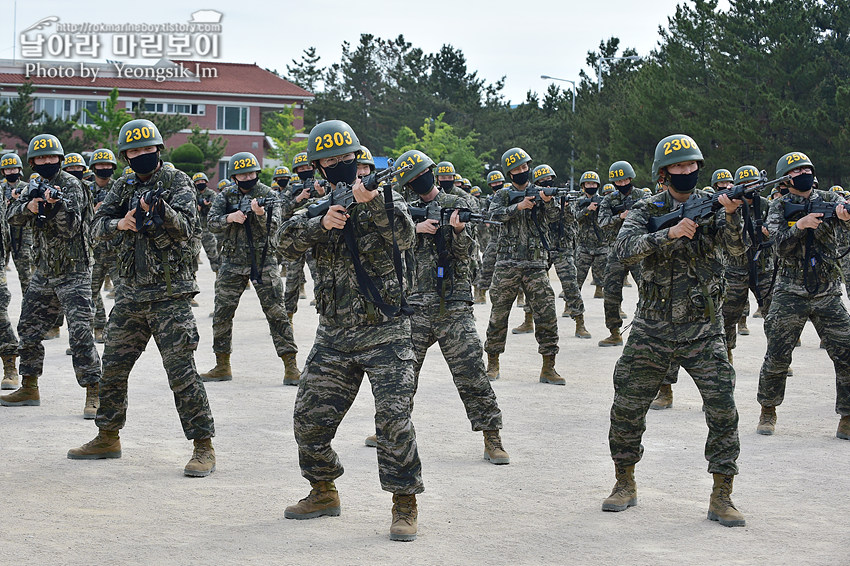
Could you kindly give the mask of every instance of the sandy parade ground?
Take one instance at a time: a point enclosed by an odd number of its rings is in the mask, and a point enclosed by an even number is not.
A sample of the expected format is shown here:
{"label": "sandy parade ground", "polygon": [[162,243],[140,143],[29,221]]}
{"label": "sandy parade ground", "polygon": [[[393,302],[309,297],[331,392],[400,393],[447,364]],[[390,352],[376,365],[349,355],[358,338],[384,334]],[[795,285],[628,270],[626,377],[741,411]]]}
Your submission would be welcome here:
{"label": "sandy parade ground", "polygon": [[[749,319],[750,336],[739,337],[735,357],[741,448],[733,501],[748,521],[745,528],[726,528],[705,519],[712,481],[702,452],[707,431],[697,388],[683,370],[674,391],[674,408],[649,413],[644,458],[635,469],[640,505],[619,514],[599,510],[615,481],[607,440],[613,368],[622,348],[598,348],[597,341],[605,337],[601,300],[592,300],[593,286],[583,288],[591,340],[575,339],[573,321],[559,317],[561,351],[556,364],[568,387],[538,384],[541,361],[533,334],[509,335],[500,379],[493,383],[504,418],[502,437],[512,464],[498,467],[484,461],[482,434],[472,432],[447,367],[435,345],[424,363],[413,413],[426,490],[419,498],[419,537],[409,545],[388,540],[392,496],[379,488],[375,450],[364,446],[363,438],[373,432],[373,400],[367,380],[333,442],[347,471],[338,481],[343,515],[304,521],[284,520],[283,509],[308,494],[309,484],[300,474],[291,423],[296,388],[282,386],[283,363],[275,356],[267,325],[253,289],[245,293],[234,324],[233,382],[206,384],[216,424],[217,470],[208,478],[185,478],[181,471],[191,455],[191,443],[184,439],[156,346],[152,341],[131,374],[128,422],[121,434],[123,458],[99,461],[67,460],[66,451],[95,437],[96,427],[81,417],[85,392],[74,381],[65,326],[59,340],[47,341],[40,407],[0,408],[0,481],[0,564],[413,564],[850,564],[850,442],[836,439],[834,368],[810,324],[803,333],[774,437],[757,436],[757,376],[766,345],[762,319]],[[195,360],[201,373],[213,366],[211,318],[214,278],[207,261],[200,268],[197,316],[201,341]],[[300,368],[310,350],[318,318],[308,300],[301,300],[294,321]],[[13,297],[9,312],[16,326],[22,297],[15,269],[7,272]],[[490,303],[474,307],[483,340]],[[633,314],[638,290],[625,288],[625,312]],[[513,308],[511,328],[523,320],[522,308]]]}

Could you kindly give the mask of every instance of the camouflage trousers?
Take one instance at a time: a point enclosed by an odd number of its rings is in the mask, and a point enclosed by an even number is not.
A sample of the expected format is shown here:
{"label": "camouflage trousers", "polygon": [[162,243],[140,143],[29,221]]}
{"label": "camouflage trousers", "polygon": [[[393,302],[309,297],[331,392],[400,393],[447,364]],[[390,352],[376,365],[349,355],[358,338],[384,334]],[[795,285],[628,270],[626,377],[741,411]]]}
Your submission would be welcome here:
{"label": "camouflage trousers", "polygon": [[584,313],[584,306],[577,280],[577,270],[574,255],[571,250],[556,250],[549,253],[550,262],[554,264],[558,276],[560,280],[566,304],[566,309],[572,318]]}
{"label": "camouflage trousers", "polygon": [[34,269],[32,251],[30,247],[25,248],[23,246],[16,258],[12,253],[11,258],[17,271],[22,293],[23,296],[31,280]]}
{"label": "camouflage trousers", "polygon": [[184,433],[187,439],[205,439],[215,436],[214,424],[204,385],[196,369],[194,355],[199,339],[196,322],[190,306],[190,295],[179,298],[153,302],[138,302],[130,300],[118,300],[109,317],[103,360],[103,374],[99,386],[100,404],[95,421],[98,428],[116,432],[125,426],[128,403],[128,376],[152,335],[159,350]]}
{"label": "camouflage trousers", "polygon": [[777,289],[774,293],[772,303],[764,322],[767,339],[767,351],[760,371],[757,400],[762,406],[769,407],[779,406],[784,398],[788,368],[791,362],[794,346],[807,320],[811,320],[829,355],[833,362],[836,374],[836,412],[843,416],[850,415],[850,318],[839,294],[820,295],[812,299]]}
{"label": "camouflage trousers", "polygon": [[474,240],[474,248],[472,252],[472,257],[470,279],[473,283],[474,282],[479,280],[483,271],[483,264],[481,254],[481,249],[477,240]]}
{"label": "camouflage trousers", "polygon": [[[213,318],[213,353],[232,353],[232,341],[233,319],[241,297],[249,282],[249,269],[222,263],[217,274],[215,286],[215,304]],[[283,296],[283,286],[277,267],[270,267],[263,270],[261,283],[252,283],[268,322],[273,342],[278,356],[297,351],[290,322],[284,307]]]}
{"label": "camouflage trousers", "polygon": [[210,263],[211,269],[215,272],[217,272],[220,265],[219,251],[218,242],[216,236],[208,230],[204,229],[201,236],[201,242]]}
{"label": "camouflage trousers", "polygon": [[64,312],[68,321],[69,341],[72,352],[72,361],[78,383],[83,387],[97,384],[101,375],[101,361],[94,344],[92,329],[93,308],[92,303],[90,270],[70,273],[57,277],[46,277],[40,270],[36,270],[23,298],[18,329],[20,340],[18,351],[20,358],[19,373],[23,376],[39,377],[42,373],[44,357],[43,339],[48,330],[55,324],[56,318]]}
{"label": "camouflage trousers", "polygon": [[91,288],[93,301],[95,309],[93,324],[93,328],[101,330],[105,328],[107,320],[104,304],[100,292],[106,276],[110,276],[114,285],[118,285],[117,257],[113,254],[104,254],[96,259],[92,269],[92,283]]}
{"label": "camouflage trousers", "polygon": [[441,316],[439,298],[433,296],[432,300],[411,304],[414,310],[411,320],[413,349],[416,357],[414,369],[415,374],[414,393],[418,388],[419,376],[428,348],[437,342],[449,368],[473,431],[502,429],[502,416],[484,366],[482,346],[476,327],[472,306],[462,302],[451,301],[445,304],[445,311]]}
{"label": "camouflage trousers", "polygon": [[619,329],[623,323],[620,313],[620,309],[623,301],[623,285],[628,273],[631,273],[636,283],[639,281],[639,274],[637,265],[625,267],[616,256],[616,252],[613,249],[608,256],[606,267],[604,282],[604,310],[606,327],[610,330]]}
{"label": "camouflage trousers", "polygon": [[844,281],[845,289],[849,299],[850,297],[850,253],[841,260],[841,266],[842,274]]}
{"label": "camouflage trousers", "polygon": [[17,356],[18,340],[12,327],[8,314],[8,308],[11,298],[11,294],[8,288],[5,269],[0,268],[0,356]]}
{"label": "camouflage trousers", "polygon": [[581,289],[587,277],[588,273],[592,268],[592,281],[597,282],[604,281],[608,252],[607,248],[596,251],[592,251],[585,248],[579,247],[576,252],[575,261],[577,276],[577,284],[579,289]]}
{"label": "camouflage trousers", "polygon": [[375,423],[379,477],[383,490],[398,494],[415,494],[424,491],[414,426],[411,420],[412,402],[415,388],[414,367],[414,355],[409,340],[400,338],[398,342],[381,344],[353,352],[337,350],[326,346],[314,345],[308,356],[301,376],[293,413],[295,438],[298,446],[299,462],[303,476],[311,482],[322,481],[333,481],[345,472],[331,443],[342,420],[358,393],[364,374],[368,374],[375,403]]}
{"label": "camouflage trousers", "polygon": [[498,239],[495,235],[490,240],[484,252],[482,260],[482,267],[477,280],[475,286],[486,291],[491,287],[493,275],[498,249]]}
{"label": "camouflage trousers", "polygon": [[312,257],[312,253],[309,250],[296,261],[290,261],[287,266],[286,275],[286,282],[284,298],[285,307],[287,313],[295,313],[297,309],[301,286],[307,282],[304,273],[305,263],[309,266],[311,277],[314,277],[315,269],[315,262]]}
{"label": "camouflage trousers", "polygon": [[[726,269],[724,276],[726,287],[726,294],[722,309],[724,320],[726,342],[729,349],[735,349],[737,340],[737,325],[741,317],[749,313],[749,296],[750,288],[748,271]],[[758,287],[764,302],[763,312],[768,312],[771,300],[770,291],[772,273],[759,273],[758,282]]]}
{"label": "camouflage trousers", "polygon": [[496,263],[490,294],[492,305],[484,349],[491,354],[501,354],[505,349],[510,311],[520,289],[524,292],[526,303],[530,305],[534,320],[535,336],[539,346],[538,351],[542,356],[555,355],[559,352],[558,341],[557,316],[555,305],[555,296],[550,283],[547,270],[540,268],[532,268],[516,267],[504,262]]}
{"label": "camouflage trousers", "polygon": [[682,365],[693,378],[703,398],[708,435],[704,450],[709,472],[731,475],[738,472],[736,461],[740,451],[738,432],[738,417],[734,397],[735,371],[728,361],[723,336],[710,336],[691,342],[675,342],[655,337],[633,327],[614,370],[614,399],[610,414],[609,446],[612,458],[617,466],[630,466],[639,462],[643,454],[641,439],[646,427],[646,414],[671,365]]}

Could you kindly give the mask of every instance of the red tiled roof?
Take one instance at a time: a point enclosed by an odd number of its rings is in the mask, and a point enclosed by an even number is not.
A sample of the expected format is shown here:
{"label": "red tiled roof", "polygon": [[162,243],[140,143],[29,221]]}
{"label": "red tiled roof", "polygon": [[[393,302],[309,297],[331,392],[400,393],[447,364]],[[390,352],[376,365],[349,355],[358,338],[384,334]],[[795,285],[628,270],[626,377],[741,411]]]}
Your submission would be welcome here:
{"label": "red tiled roof", "polygon": [[[213,61],[198,61],[176,60],[172,62],[181,64],[194,73],[196,63],[202,68],[217,68],[218,78],[202,78],[198,81],[176,80],[165,80],[157,83],[154,79],[145,79],[109,77],[98,77],[93,84],[91,78],[75,77],[52,78],[31,76],[29,80],[36,86],[83,87],[94,89],[115,88],[122,90],[169,91],[207,92],[226,94],[257,95],[288,97],[313,97],[312,93],[253,64],[231,63],[224,63]],[[0,84],[20,84],[23,80],[23,67],[20,74],[0,73]]]}

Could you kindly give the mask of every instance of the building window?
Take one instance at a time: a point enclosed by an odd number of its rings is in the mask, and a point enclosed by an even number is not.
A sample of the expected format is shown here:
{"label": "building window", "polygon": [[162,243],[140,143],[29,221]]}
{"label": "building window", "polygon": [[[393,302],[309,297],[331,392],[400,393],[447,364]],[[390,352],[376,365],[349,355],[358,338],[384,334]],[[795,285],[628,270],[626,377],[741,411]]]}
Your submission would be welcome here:
{"label": "building window", "polygon": [[229,160],[221,160],[218,165],[218,177],[221,181],[221,179],[228,179],[227,174],[227,167],[229,163]]}
{"label": "building window", "polygon": [[88,100],[86,101],[79,101],[80,114],[79,123],[86,125],[93,125],[95,123],[84,110],[87,110],[96,116],[101,112],[102,106],[102,102]]}
{"label": "building window", "polygon": [[[145,102],[144,109],[145,112],[164,114],[175,114],[198,115],[200,116],[205,115],[205,104],[177,103]],[[132,102],[130,106],[131,110],[135,111],[139,107],[139,102]]]}
{"label": "building window", "polygon": [[217,130],[241,130],[246,131],[249,129],[248,120],[248,107],[239,107],[217,106]]}
{"label": "building window", "polygon": [[36,114],[44,112],[48,118],[61,119],[68,119],[72,117],[76,117],[76,108],[75,101],[70,99],[47,99],[37,98],[34,102],[34,111]]}

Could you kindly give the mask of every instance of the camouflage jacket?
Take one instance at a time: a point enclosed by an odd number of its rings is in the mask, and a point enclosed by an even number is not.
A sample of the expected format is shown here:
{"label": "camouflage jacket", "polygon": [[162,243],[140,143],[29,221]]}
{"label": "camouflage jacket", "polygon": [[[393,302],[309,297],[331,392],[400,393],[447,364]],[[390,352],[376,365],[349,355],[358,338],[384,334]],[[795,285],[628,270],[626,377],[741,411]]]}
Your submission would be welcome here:
{"label": "camouflage jacket", "polygon": [[[471,282],[472,258],[475,243],[468,223],[462,232],[456,233],[452,226],[443,226],[437,229],[445,241],[445,249],[448,256],[448,269],[443,271],[443,296],[445,300],[472,302]],[[429,304],[428,298],[439,298],[438,256],[437,235],[417,233],[414,251],[415,274],[413,278],[413,288],[410,292],[409,300],[411,304]],[[465,207],[466,199],[440,191],[430,204],[420,200],[410,204],[417,207],[436,206],[440,208],[450,208]]]}
{"label": "camouflage jacket", "polygon": [[[749,253],[742,256],[736,256],[729,254],[725,254],[725,258],[726,272],[729,273],[748,276],[749,270]],[[762,249],[757,262],[758,271],[765,275],[771,276],[773,271],[773,246]],[[766,223],[770,202],[765,197],[760,197],[760,204],[761,218],[767,228]],[[751,237],[745,230],[743,234],[745,245],[749,248],[752,244]],[[753,207],[747,207],[755,230],[755,213]],[[766,242],[770,238],[762,233],[763,238]]]}
{"label": "camouflage jacket", "polygon": [[[160,167],[150,178],[144,182],[133,174],[123,176],[116,181],[96,212],[93,224],[93,234],[99,241],[111,240],[117,236],[116,261],[122,285],[116,286],[116,300],[142,302],[168,300],[199,292],[193,269],[194,254],[191,241],[197,229],[195,190],[189,177],[182,171]],[[140,196],[149,190],[157,188],[160,184],[165,190],[162,197],[162,224],[153,225],[144,232],[118,231],[118,223],[131,210],[137,207]]]}
{"label": "camouflage jacket", "polygon": [[[598,223],[599,206],[594,210],[590,210],[586,207],[579,208],[577,200],[573,205],[576,219],[577,229],[577,248],[587,253],[591,253],[595,255],[608,253],[610,246],[610,230],[600,227]],[[600,196],[600,205],[601,203],[601,198],[605,198]]]}
{"label": "camouflage jacket", "polygon": [[575,214],[572,204],[566,201],[566,197],[557,197],[554,199],[558,210],[557,219],[549,224],[549,235],[548,235],[550,246],[552,252],[561,252],[574,253],[576,244],[576,240],[577,226]]}
{"label": "camouflage jacket", "polygon": [[613,242],[616,238],[618,233],[624,222],[619,216],[620,213],[614,213],[614,208],[620,208],[625,207],[625,210],[630,210],[634,204],[643,198],[650,196],[649,192],[634,186],[627,195],[623,195],[620,191],[616,189],[604,197],[598,208],[597,215],[597,221],[599,226],[606,229],[605,233],[609,242]]}
{"label": "camouflage jacket", "polygon": [[[807,297],[826,294],[833,295],[841,295],[839,260],[832,259],[844,251],[841,247],[841,232],[850,229],[850,222],[841,221],[837,217],[822,222],[817,229],[798,229],[795,221],[786,221],[784,215],[784,202],[799,203],[805,202],[805,198],[790,193],[771,202],[768,214],[767,228],[774,237],[778,276],[775,289]],[[809,198],[813,201],[844,202],[843,197],[833,192],[813,189]],[[814,267],[809,263],[806,269],[806,242],[808,233],[812,233],[812,248],[810,252]],[[808,286],[804,279],[804,275],[808,275]]]}
{"label": "camouflage jacket", "polygon": [[60,171],[48,182],[52,186],[58,186],[61,193],[61,199],[53,205],[45,203],[44,218],[39,218],[26,207],[29,201],[27,195],[34,185],[28,185],[19,198],[10,203],[7,213],[8,221],[11,226],[31,225],[33,227],[34,247],[36,251],[35,268],[47,276],[59,276],[88,270],[92,262],[92,256],[89,238],[89,227],[92,216],[90,198],[78,179],[64,171]]}
{"label": "camouflage jacket", "polygon": [[[279,231],[279,252],[287,259],[296,260],[311,249],[316,265],[314,294],[320,322],[315,343],[344,351],[362,350],[374,345],[408,339],[410,335],[410,322],[407,316],[389,318],[382,313],[359,286],[350,252],[345,242],[342,230],[327,230],[321,225],[322,217],[309,218],[299,214],[284,222]],[[394,205],[394,231],[390,228],[382,193],[367,203],[357,203],[349,209],[349,218],[357,244],[359,258],[367,274],[380,292],[381,300],[387,304],[400,306],[404,289],[400,288],[393,261],[393,232],[399,249],[403,251],[413,247],[415,240],[415,227],[402,197],[393,191]]]}
{"label": "camouflage jacket", "polygon": [[200,221],[201,228],[205,231],[208,230],[208,216],[212,203],[217,195],[218,193],[208,186],[202,191],[198,192],[196,187],[196,193],[198,213],[198,217]]}
{"label": "camouflage jacket", "polygon": [[[276,199],[279,193],[259,182],[247,194],[236,186],[224,189],[213,201],[208,216],[208,227],[211,233],[221,234],[218,239],[221,247],[220,257],[222,264],[249,270],[252,264],[251,249],[253,247],[254,261],[261,270],[275,269],[277,263],[274,251],[277,245],[276,235],[281,222],[281,207],[277,202],[272,206],[266,206],[264,215],[260,216],[250,213],[243,224],[227,222],[226,216],[239,208],[240,202],[248,202],[252,199],[270,197]],[[267,247],[264,264],[262,260],[263,250]],[[250,224],[251,240],[249,247],[248,228]]]}
{"label": "camouflage jacket", "polygon": [[[20,251],[24,246],[32,248],[32,232],[29,226],[25,225],[10,227],[7,218],[7,212],[10,205],[15,199],[12,195],[13,190],[20,195],[28,185],[20,179],[14,183],[10,183],[4,179],[0,184],[0,189],[4,196],[2,199],[2,218],[0,218],[0,222],[2,222],[2,245],[3,261],[5,266],[6,254],[10,252],[16,260],[19,256]],[[5,197],[8,193],[8,199]]]}
{"label": "camouflage jacket", "polygon": [[[669,227],[650,234],[647,228],[650,217],[667,213],[681,206],[666,190],[653,196],[638,201],[631,210],[618,234],[615,244],[616,253],[625,266],[640,263],[639,300],[634,322],[634,327],[664,339],[685,342],[709,336],[722,335],[724,331],[721,307],[725,292],[721,249],[738,256],[745,253],[742,237],[740,212],[727,216],[722,208],[709,222],[699,228],[693,240],[686,238],[668,239]],[[697,189],[696,196],[708,194]]]}
{"label": "camouflage jacket", "polygon": [[[97,261],[108,256],[114,256],[116,248],[120,240],[120,236],[116,235],[113,239],[106,241],[97,240],[92,233],[94,257]],[[96,212],[108,193],[114,185],[115,180],[110,178],[105,187],[101,188],[95,183],[91,183],[89,187],[93,205]]]}
{"label": "camouflage jacket", "polygon": [[[548,225],[558,220],[559,211],[557,199],[553,198],[547,203],[537,204],[533,209],[525,210],[518,209],[518,204],[510,204],[508,192],[514,188],[510,186],[496,191],[489,209],[491,219],[503,223],[499,233],[496,263],[506,262],[516,267],[548,269],[548,257],[537,226],[549,243]],[[533,221],[536,216],[538,225]],[[529,188],[537,188],[530,184]]]}

